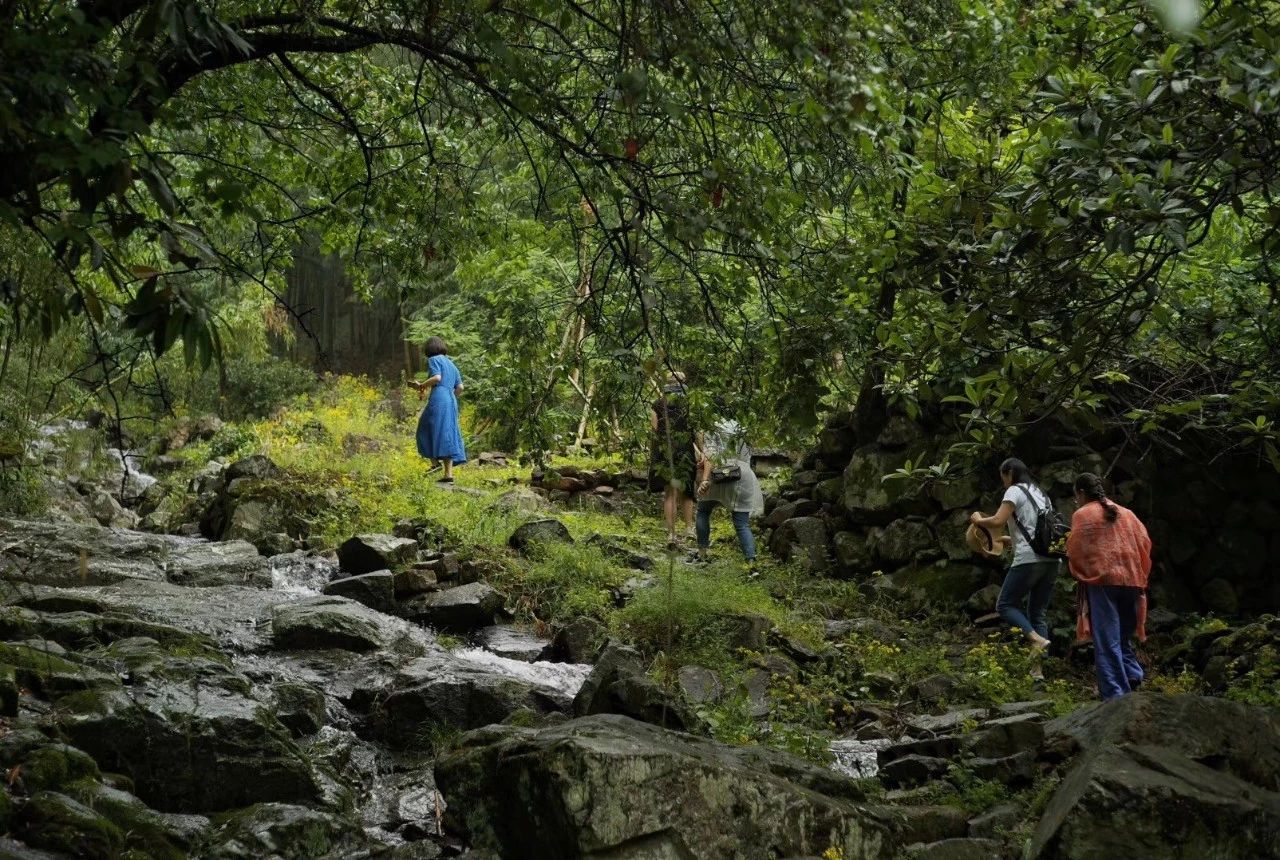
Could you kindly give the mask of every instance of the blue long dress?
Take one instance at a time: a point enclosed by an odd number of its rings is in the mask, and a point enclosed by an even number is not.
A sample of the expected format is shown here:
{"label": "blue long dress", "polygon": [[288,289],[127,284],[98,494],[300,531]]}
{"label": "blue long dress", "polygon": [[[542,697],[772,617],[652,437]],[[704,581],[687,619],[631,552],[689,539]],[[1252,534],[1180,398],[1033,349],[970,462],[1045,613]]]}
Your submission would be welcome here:
{"label": "blue long dress", "polygon": [[428,376],[440,375],[441,381],[432,388],[427,404],[420,417],[416,435],[418,452],[422,457],[430,459],[451,459],[455,465],[466,462],[466,453],[460,429],[458,404],[454,391],[455,387],[462,383],[462,377],[456,365],[447,356],[437,355],[428,359]]}

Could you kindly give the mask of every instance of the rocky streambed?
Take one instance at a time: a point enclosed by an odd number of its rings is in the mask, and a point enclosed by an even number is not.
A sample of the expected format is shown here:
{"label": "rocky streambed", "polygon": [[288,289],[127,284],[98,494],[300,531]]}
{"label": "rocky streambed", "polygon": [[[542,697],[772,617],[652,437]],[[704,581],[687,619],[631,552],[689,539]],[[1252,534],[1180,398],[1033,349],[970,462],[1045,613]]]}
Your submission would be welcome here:
{"label": "rocky streambed", "polygon": [[[555,660],[583,652],[566,640],[553,645],[502,623],[504,598],[483,582],[460,583],[448,554],[424,549],[410,534],[356,536],[332,558],[298,552],[267,557],[243,541],[215,542],[86,525],[0,520],[0,720],[0,762],[8,776],[0,800],[0,856],[13,857],[711,857],[1061,857],[1109,856],[1280,857],[1280,719],[1275,712],[1211,698],[1137,695],[1051,720],[1046,702],[936,713],[869,715],[869,730],[836,744],[838,768],[824,768],[774,750],[722,745],[697,734],[697,715],[646,676],[639,655],[616,642],[588,651],[595,666]],[[1038,806],[972,810],[936,803],[928,787],[958,770],[1009,787],[1046,786]]]}

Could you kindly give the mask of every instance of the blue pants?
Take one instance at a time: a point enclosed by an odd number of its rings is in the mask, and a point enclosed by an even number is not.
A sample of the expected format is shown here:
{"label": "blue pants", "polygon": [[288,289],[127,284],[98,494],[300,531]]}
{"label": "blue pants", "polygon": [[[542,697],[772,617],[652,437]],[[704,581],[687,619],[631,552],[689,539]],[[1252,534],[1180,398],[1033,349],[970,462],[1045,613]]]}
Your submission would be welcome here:
{"label": "blue pants", "polygon": [[[733,523],[741,549],[748,562],[753,562],[757,556],[754,538],[749,526],[750,513],[746,511],[731,511]],[[714,501],[699,501],[696,508],[695,531],[698,548],[704,549],[708,547],[710,542],[710,513],[721,503]]]}
{"label": "blue pants", "polygon": [[1035,632],[1044,637],[1049,638],[1047,611],[1052,598],[1054,585],[1059,569],[1059,561],[1053,560],[1014,565],[1008,570],[995,608],[1006,622],[1026,633]]}
{"label": "blue pants", "polygon": [[1136,658],[1131,640],[1137,627],[1138,605],[1143,590],[1135,587],[1122,586],[1088,585],[1086,589],[1090,622],[1095,650],[1095,664],[1099,692],[1103,700],[1115,698],[1130,692],[1144,679],[1144,673]]}

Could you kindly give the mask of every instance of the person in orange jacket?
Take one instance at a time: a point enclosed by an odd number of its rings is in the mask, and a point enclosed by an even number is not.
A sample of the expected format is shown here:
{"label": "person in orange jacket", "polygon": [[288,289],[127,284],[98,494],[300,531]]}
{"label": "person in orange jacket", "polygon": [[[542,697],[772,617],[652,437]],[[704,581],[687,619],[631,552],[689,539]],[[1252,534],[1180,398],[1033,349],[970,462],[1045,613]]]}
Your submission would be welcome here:
{"label": "person in orange jacket", "polygon": [[1102,478],[1092,473],[1081,473],[1073,484],[1077,508],[1073,516],[1071,532],[1067,540],[1069,570],[1078,583],[1077,638],[1083,641],[1092,638],[1095,650],[1095,664],[1099,693],[1104,700],[1115,698],[1137,689],[1145,676],[1135,654],[1132,639],[1145,640],[1146,590],[1152,566],[1151,554],[1152,544],[1145,526],[1133,512],[1107,498]]}

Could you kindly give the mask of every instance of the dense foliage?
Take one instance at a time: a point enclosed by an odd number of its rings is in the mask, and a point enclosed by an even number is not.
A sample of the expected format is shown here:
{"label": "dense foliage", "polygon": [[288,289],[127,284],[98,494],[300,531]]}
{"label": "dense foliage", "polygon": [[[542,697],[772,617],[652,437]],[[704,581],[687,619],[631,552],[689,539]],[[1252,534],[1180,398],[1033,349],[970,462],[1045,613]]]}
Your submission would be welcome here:
{"label": "dense foliage", "polygon": [[[571,3],[374,2],[282,3],[128,0],[0,4],[0,137],[4,304],[0,308],[10,386],[9,352],[71,326],[84,346],[63,353],[85,389],[111,401],[122,376],[172,407],[176,391],[233,393],[226,374],[185,376],[181,367],[265,357],[268,333],[290,329],[282,286],[293,253],[307,243],[339,254],[361,291],[398,299],[411,337],[443,330],[473,357],[477,417],[501,443],[543,448],[590,436],[613,441],[643,430],[650,381],[668,365],[685,367],[696,384],[695,405],[749,416],[762,433],[804,431],[826,407],[857,401],[862,429],[874,428],[892,404],[913,412],[955,402],[979,449],[997,447],[1020,426],[1063,408],[1150,440],[1171,441],[1194,426],[1280,465],[1274,418],[1280,397],[1280,326],[1271,256],[1277,245],[1277,5],[1269,0],[1014,3],[960,0]],[[180,340],[183,358],[157,363]]]}

